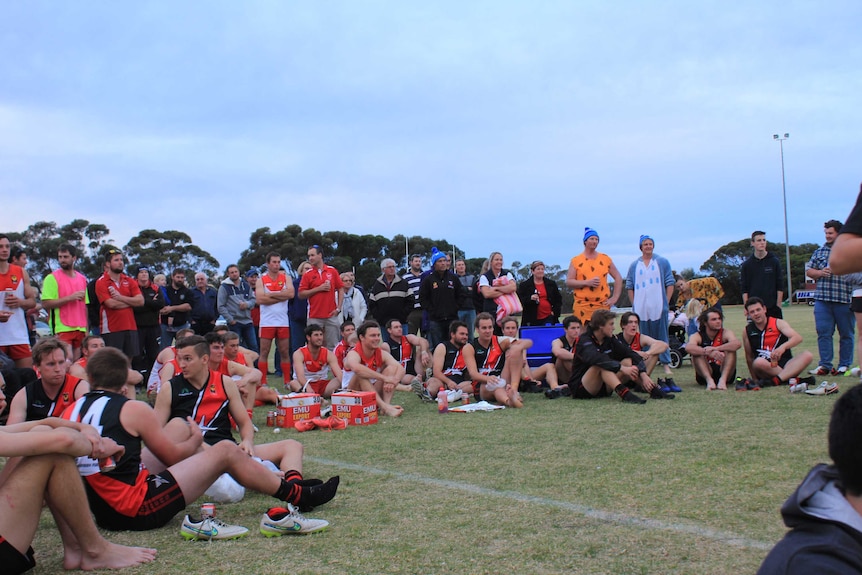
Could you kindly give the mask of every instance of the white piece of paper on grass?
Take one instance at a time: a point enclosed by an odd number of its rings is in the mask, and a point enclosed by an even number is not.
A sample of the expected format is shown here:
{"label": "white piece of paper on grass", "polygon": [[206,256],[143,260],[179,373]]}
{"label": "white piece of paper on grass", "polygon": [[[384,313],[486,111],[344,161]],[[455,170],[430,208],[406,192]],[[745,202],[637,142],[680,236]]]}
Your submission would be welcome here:
{"label": "white piece of paper on grass", "polygon": [[505,409],[505,406],[499,405],[495,405],[483,400],[479,402],[460,406],[448,409],[449,411],[467,413],[481,411],[491,411],[501,409]]}

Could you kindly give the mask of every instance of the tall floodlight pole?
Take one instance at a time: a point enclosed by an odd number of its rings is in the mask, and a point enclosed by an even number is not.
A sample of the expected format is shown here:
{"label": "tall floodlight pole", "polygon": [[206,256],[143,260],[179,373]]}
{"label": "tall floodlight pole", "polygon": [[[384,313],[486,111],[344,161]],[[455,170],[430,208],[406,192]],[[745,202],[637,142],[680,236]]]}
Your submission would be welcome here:
{"label": "tall floodlight pole", "polygon": [[789,242],[787,207],[785,173],[783,151],[783,141],[789,138],[789,133],[784,133],[782,137],[778,134],[773,134],[773,139],[779,141],[780,147],[782,186],[784,209],[785,242],[786,254],[787,292],[788,301],[792,302],[793,293],[792,290]]}

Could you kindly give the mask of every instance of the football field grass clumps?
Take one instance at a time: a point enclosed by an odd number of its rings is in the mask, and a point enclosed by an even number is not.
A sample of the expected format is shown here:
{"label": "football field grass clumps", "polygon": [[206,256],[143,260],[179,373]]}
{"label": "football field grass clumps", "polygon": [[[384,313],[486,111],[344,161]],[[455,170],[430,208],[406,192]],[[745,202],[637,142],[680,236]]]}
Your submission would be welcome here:
{"label": "football field grass clumps", "polygon": [[[315,573],[481,574],[754,573],[770,547],[786,532],[778,509],[813,464],[827,460],[826,429],[835,396],[815,397],[789,393],[786,386],[754,392],[707,392],[696,385],[689,360],[673,375],[684,391],[671,401],[649,401],[643,406],[624,404],[615,397],[583,402],[564,398],[549,401],[540,394],[527,394],[525,407],[487,413],[438,415],[434,404],[423,404],[412,393],[395,394],[406,413],[398,419],[383,417],[377,425],[332,432],[314,431],[303,433],[261,427],[258,442],[292,438],[305,444],[305,477],[342,476],[338,497],[307,515],[331,521],[330,529],[315,535],[265,539],[256,530],[262,512],[278,503],[271,497],[249,493],[241,503],[218,505],[219,518],[251,528],[247,538],[224,542],[184,542],[179,535],[181,516],[156,532],[108,534],[111,541],[157,547],[160,555],[155,563],[126,571],[130,573]],[[44,514],[35,546],[41,573],[60,572],[61,544],[48,513]],[[787,317],[807,341],[802,345],[816,352],[810,307],[786,308]],[[727,308],[730,328],[742,335],[741,308]],[[857,379],[838,378],[843,391]],[[254,413],[259,425],[265,420],[265,408]],[[747,375],[740,353],[740,375]],[[187,508],[197,514],[200,501]]]}

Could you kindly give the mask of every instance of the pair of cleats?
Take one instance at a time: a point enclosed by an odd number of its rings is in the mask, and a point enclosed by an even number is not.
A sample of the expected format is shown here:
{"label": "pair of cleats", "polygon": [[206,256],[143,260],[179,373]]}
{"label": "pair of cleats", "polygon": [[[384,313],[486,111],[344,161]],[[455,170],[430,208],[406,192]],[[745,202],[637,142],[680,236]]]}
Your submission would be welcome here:
{"label": "pair of cleats", "polygon": [[789,387],[790,393],[799,393],[806,392],[810,385],[814,385],[816,381],[814,376],[808,376],[803,378],[792,378],[789,382]]}
{"label": "pair of cleats", "polygon": [[543,389],[540,383],[536,382],[532,380],[520,380],[518,391],[522,393],[538,393],[547,392],[547,389]]}
{"label": "pair of cleats", "polygon": [[651,399],[674,399],[675,395],[666,391],[664,387],[656,387],[651,390],[649,394]]}
{"label": "pair of cleats", "polygon": [[826,395],[835,394],[839,392],[839,388],[837,383],[833,382],[828,382],[824,381],[818,386],[812,389],[806,389],[804,392],[805,394],[813,396],[819,396]]}
{"label": "pair of cleats", "polygon": [[329,431],[336,430],[341,430],[347,428],[347,420],[330,415],[328,418],[318,417],[296,421],[294,425],[298,432],[303,432],[312,430],[316,428],[324,429]]}
{"label": "pair of cleats", "polygon": [[[845,366],[841,366],[837,368],[830,369],[823,366],[819,366],[818,368],[809,371],[810,375],[821,376],[831,375],[834,376],[848,376],[853,375],[853,370],[849,369]],[[857,376],[859,372],[857,367],[856,369],[855,367]]]}
{"label": "pair of cleats", "polygon": [[755,391],[760,390],[762,386],[760,380],[755,380],[748,378],[736,378],[735,391]]}
{"label": "pair of cleats", "polygon": [[656,382],[660,389],[665,393],[679,393],[683,390],[675,383],[673,377],[664,379],[660,377]]}
{"label": "pair of cleats", "polygon": [[411,382],[410,386],[412,390],[416,393],[423,402],[428,403],[432,403],[435,401],[432,397],[419,378],[414,378]]}
{"label": "pair of cleats", "polygon": [[[271,508],[264,513],[259,522],[259,532],[266,537],[276,537],[288,535],[308,534],[323,531],[329,526],[329,522],[321,519],[306,518],[297,508],[290,503],[286,503],[286,507],[279,507]],[[183,521],[180,532],[182,537],[187,540],[203,540],[207,541],[239,539],[246,536],[250,530],[242,526],[228,524],[214,517],[204,516],[199,519],[186,515]]]}
{"label": "pair of cleats", "polygon": [[621,401],[625,403],[638,404],[645,404],[646,400],[635,394],[633,391],[630,390],[621,396]]}
{"label": "pair of cleats", "polygon": [[544,394],[547,399],[554,399],[558,398],[562,396],[571,396],[571,392],[568,385],[563,385],[556,388],[544,390]]}

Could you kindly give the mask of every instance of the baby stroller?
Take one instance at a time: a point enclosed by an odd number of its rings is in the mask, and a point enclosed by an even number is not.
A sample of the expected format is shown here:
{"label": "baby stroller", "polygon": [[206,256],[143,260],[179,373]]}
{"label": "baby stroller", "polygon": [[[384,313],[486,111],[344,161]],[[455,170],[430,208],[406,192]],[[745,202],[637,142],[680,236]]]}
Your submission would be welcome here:
{"label": "baby stroller", "polygon": [[669,311],[668,335],[669,351],[671,360],[669,365],[674,369],[679,368],[687,354],[685,349],[686,333],[686,327],[689,323],[686,314],[681,311]]}

